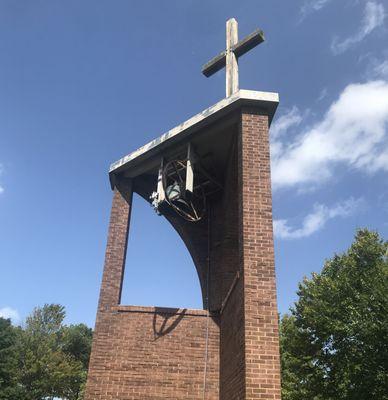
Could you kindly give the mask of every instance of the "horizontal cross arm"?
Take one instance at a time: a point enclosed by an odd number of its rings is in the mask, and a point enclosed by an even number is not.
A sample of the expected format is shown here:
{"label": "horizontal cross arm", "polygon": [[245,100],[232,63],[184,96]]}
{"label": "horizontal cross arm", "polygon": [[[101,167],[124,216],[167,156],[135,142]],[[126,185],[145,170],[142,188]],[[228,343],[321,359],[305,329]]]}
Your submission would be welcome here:
{"label": "horizontal cross arm", "polygon": [[232,50],[238,58],[244,54],[261,43],[265,40],[263,31],[259,29],[258,29],[254,31],[254,32],[247,36],[236,44],[236,45],[232,47]]}
{"label": "horizontal cross arm", "polygon": [[226,63],[226,51],[222,52],[212,59],[202,67],[202,73],[207,77],[211,76],[212,75],[216,72],[225,67]]}

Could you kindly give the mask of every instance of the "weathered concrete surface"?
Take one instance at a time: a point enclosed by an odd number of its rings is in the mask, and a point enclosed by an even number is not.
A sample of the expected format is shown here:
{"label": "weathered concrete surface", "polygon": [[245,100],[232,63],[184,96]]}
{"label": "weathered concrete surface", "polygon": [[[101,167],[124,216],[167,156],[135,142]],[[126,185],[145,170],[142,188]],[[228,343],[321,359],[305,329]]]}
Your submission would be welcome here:
{"label": "weathered concrete surface", "polygon": [[163,145],[171,146],[176,140],[180,140],[184,136],[193,134],[200,129],[220,118],[234,109],[243,105],[260,107],[267,112],[270,121],[271,122],[279,101],[279,93],[244,90],[240,90],[233,95],[218,102],[214,105],[197,114],[184,122],[173,128],[159,137],[148,143],[137,150],[123,157],[117,161],[111,164],[109,172],[113,174],[121,170],[128,168],[134,164],[139,157],[146,155],[148,152],[156,150]]}

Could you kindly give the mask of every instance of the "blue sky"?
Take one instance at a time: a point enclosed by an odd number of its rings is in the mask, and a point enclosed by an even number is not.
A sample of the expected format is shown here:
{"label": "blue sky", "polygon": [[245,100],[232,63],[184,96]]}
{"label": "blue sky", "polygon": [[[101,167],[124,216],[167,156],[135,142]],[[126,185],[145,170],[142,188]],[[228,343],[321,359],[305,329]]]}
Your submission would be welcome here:
{"label": "blue sky", "polygon": [[[279,309],[285,313],[296,298],[297,284],[304,276],[321,269],[324,260],[348,247],[358,226],[376,229],[386,238],[388,231],[388,50],[387,0],[236,1],[214,0],[208,2],[196,0],[157,1],[45,0],[23,1],[1,0],[0,8],[0,315],[12,317],[17,324],[36,306],[54,302],[66,306],[68,323],[84,322],[93,327],[103,263],[111,200],[107,171],[108,165],[224,97],[224,71],[208,79],[200,75],[201,66],[225,47],[225,21],[232,16],[238,20],[240,38],[260,26],[265,32],[267,41],[240,59],[240,87],[246,89],[279,92],[281,101],[271,132],[275,244]],[[201,307],[198,280],[190,257],[172,228],[143,201],[135,198],[122,303],[131,304]]]}

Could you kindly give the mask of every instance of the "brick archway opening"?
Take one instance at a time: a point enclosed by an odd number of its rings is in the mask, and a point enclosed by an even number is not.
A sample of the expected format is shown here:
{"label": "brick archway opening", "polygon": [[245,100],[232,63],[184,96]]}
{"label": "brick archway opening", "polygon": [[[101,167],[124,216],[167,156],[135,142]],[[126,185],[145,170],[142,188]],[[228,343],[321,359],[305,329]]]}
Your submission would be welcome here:
{"label": "brick archway opening", "polygon": [[189,251],[179,235],[165,218],[157,215],[146,201],[134,192],[133,198],[125,268],[120,305],[131,305],[154,306],[199,309],[203,308],[201,288],[197,272]]}

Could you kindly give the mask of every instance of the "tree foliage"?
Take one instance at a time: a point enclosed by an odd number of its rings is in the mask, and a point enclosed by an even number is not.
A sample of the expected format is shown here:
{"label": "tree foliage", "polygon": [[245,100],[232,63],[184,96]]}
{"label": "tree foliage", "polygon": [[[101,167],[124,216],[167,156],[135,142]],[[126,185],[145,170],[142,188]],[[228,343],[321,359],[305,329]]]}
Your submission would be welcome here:
{"label": "tree foliage", "polygon": [[15,352],[17,340],[17,329],[11,325],[10,319],[0,318],[0,400],[10,400],[18,397],[18,388],[16,376],[17,366],[17,357]]}
{"label": "tree foliage", "polygon": [[[12,327],[9,321],[0,319],[0,359],[4,361],[5,365],[0,364],[0,400],[43,400],[52,399],[56,397],[71,400],[78,400],[82,398],[82,390],[86,377],[91,344],[92,330],[83,324],[66,326],[63,322],[65,317],[64,307],[53,304],[34,309],[27,319],[24,328]],[[9,355],[1,358],[2,353]]]}
{"label": "tree foliage", "polygon": [[346,253],[335,256],[326,262],[321,273],[312,275],[310,279],[305,278],[299,286],[298,299],[290,315],[283,316],[281,323],[282,391],[284,400],[388,400],[388,270],[388,242],[384,242],[377,233],[364,229],[357,232],[354,242]]}

